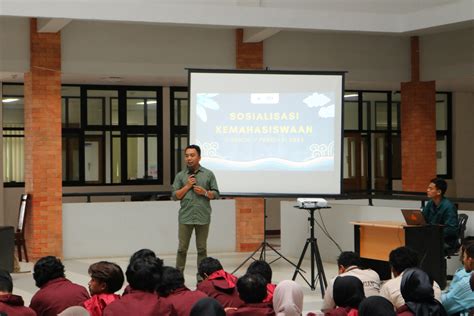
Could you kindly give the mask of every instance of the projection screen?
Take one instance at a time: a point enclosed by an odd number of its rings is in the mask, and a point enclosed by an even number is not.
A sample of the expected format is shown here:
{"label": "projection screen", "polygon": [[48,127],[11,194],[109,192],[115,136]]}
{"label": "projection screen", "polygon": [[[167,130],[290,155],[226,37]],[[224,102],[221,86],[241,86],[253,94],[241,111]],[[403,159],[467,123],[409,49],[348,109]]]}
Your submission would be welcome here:
{"label": "projection screen", "polygon": [[225,71],[189,69],[190,109],[189,135],[191,144],[198,144],[202,150],[201,165],[211,170],[215,173],[221,193],[232,195],[260,195],[264,196],[293,195],[341,194],[341,167],[342,99],[344,86],[344,72]]}

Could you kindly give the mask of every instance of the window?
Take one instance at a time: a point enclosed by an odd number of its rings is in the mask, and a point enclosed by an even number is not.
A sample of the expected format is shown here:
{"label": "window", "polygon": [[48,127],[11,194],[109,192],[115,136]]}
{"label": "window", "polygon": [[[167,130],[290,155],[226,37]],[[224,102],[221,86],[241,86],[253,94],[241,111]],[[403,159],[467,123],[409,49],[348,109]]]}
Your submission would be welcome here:
{"label": "window", "polygon": [[171,97],[170,100],[171,104],[170,108],[171,117],[170,115],[171,129],[171,146],[172,150],[171,155],[171,181],[173,181],[175,175],[185,167],[183,150],[189,143],[189,131],[188,127],[189,123],[189,115],[188,92],[186,87],[171,87],[170,92]]}
{"label": "window", "polygon": [[[163,180],[162,165],[163,161],[162,144],[163,139],[162,122],[162,92],[160,87],[92,86],[62,85],[62,177],[64,185],[145,184],[161,184]],[[2,84],[3,136],[3,154],[4,182],[8,185],[22,185],[24,181],[24,159],[23,84]]]}
{"label": "window", "polygon": [[452,178],[452,162],[451,164],[452,140],[451,124],[452,116],[452,97],[451,93],[445,92],[436,93],[436,147],[437,169],[437,175],[441,177],[448,178]]}

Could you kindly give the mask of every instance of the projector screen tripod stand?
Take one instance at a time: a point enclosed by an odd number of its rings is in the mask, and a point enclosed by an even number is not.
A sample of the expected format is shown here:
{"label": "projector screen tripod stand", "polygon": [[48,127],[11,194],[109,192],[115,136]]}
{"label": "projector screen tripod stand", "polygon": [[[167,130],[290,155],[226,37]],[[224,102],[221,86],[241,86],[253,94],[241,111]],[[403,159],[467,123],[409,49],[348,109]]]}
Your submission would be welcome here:
{"label": "projector screen tripod stand", "polygon": [[[327,282],[322,261],[317,243],[317,239],[315,238],[314,227],[315,220],[314,215],[315,210],[323,208],[330,208],[328,207],[317,207],[313,208],[307,208],[310,215],[308,218],[310,225],[310,236],[306,240],[303,250],[301,254],[292,279],[294,281],[299,273],[301,276],[311,289],[311,290],[315,290],[315,285],[318,281],[320,284],[321,292],[323,297],[327,286]],[[308,247],[310,247],[310,255],[311,273],[309,281],[301,272],[301,265],[305,256]],[[317,269],[317,275],[315,275],[315,265]]]}
{"label": "projector screen tripod stand", "polygon": [[[305,273],[305,271],[301,269],[277,250],[269,243],[267,242],[266,225],[267,214],[266,209],[266,200],[264,197],[264,221],[263,240],[257,249],[238,266],[232,273],[233,274],[236,272],[250,260],[258,260],[262,260],[271,264],[280,259],[283,259],[298,270],[300,270]],[[276,254],[277,254],[277,258],[273,259],[272,261],[268,262],[266,252],[268,251],[267,248],[268,248]],[[259,251],[260,253],[258,259],[254,257]]]}

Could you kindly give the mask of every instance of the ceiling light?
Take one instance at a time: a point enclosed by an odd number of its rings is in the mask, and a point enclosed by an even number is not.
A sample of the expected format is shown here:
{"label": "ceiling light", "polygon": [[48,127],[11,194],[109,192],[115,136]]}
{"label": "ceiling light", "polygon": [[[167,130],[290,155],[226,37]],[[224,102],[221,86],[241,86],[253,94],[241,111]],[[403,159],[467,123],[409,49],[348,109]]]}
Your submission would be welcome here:
{"label": "ceiling light", "polygon": [[20,100],[17,98],[6,98],[1,101],[4,103],[10,103],[15,102]]}
{"label": "ceiling light", "polygon": [[[148,106],[149,105],[151,104],[155,104],[158,102],[156,101],[147,101]],[[143,105],[146,103],[142,102],[138,102],[135,104],[139,105]]]}
{"label": "ceiling light", "polygon": [[358,94],[346,94],[348,95],[344,95],[344,98],[358,97]]}

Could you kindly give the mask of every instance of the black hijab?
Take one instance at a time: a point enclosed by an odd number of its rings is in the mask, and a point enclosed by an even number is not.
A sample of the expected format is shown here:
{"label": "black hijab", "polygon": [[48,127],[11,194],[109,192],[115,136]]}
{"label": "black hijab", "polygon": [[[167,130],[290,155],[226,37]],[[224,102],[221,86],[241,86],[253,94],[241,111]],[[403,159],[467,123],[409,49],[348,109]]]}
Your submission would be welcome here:
{"label": "black hijab", "polygon": [[357,277],[351,276],[340,276],[335,279],[333,289],[333,297],[335,302],[337,306],[341,307],[345,307],[358,308],[360,303],[365,297],[363,285],[361,281]]}
{"label": "black hijab", "polygon": [[442,315],[443,316],[447,314],[442,305],[434,297],[433,282],[425,272],[417,268],[412,268],[404,271],[401,283],[401,293],[410,311],[416,316]]}
{"label": "black hijab", "polygon": [[190,313],[190,316],[225,316],[226,314],[223,308],[220,303],[216,300],[212,298],[203,298],[196,302],[193,306]]}
{"label": "black hijab", "polygon": [[360,316],[396,316],[396,313],[394,307],[390,301],[385,298],[381,296],[370,296],[362,301],[359,306],[358,312]]}

